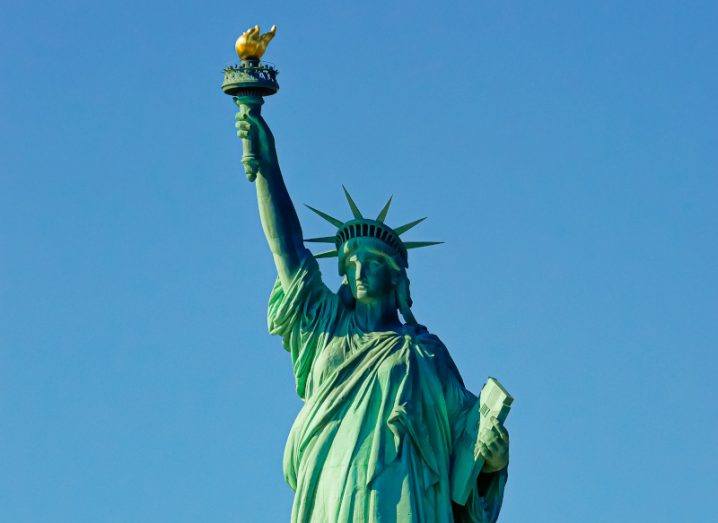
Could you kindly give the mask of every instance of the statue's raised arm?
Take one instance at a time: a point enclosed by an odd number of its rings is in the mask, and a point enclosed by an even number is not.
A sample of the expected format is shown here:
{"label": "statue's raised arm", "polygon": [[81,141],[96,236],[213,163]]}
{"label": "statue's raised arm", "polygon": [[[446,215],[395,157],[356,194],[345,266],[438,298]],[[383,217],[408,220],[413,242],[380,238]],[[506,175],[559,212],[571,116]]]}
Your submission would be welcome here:
{"label": "statue's raised arm", "polygon": [[237,133],[239,137],[249,142],[251,155],[249,160],[244,160],[246,173],[250,179],[254,177],[261,223],[275,263],[281,283],[285,288],[308,252],[303,246],[301,226],[295,209],[284,182],[277,158],[274,138],[264,118],[260,114],[260,105],[245,105],[240,102],[236,118]]}
{"label": "statue's raised arm", "polygon": [[246,31],[236,40],[235,49],[240,59],[240,64],[225,68],[222,89],[226,94],[231,95],[239,110],[236,115],[237,135],[242,139],[243,151],[242,161],[248,180],[255,182],[261,223],[276,265],[281,285],[286,287],[308,253],[303,244],[301,227],[294,207],[283,180],[277,157],[274,138],[261,113],[264,97],[276,93],[279,88],[276,78],[278,71],[271,65],[260,60],[276,33],[276,25],[263,35],[258,25]]}

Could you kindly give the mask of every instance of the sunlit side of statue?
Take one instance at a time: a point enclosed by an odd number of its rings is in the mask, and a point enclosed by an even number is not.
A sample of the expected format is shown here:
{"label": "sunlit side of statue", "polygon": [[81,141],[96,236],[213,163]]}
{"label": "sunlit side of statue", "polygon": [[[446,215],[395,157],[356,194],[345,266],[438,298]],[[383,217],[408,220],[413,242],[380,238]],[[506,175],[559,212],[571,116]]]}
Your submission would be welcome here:
{"label": "sunlit side of statue", "polygon": [[[387,223],[391,197],[374,218],[366,217],[345,188],[344,193],[352,216],[347,222],[314,208],[309,208],[334,227],[329,236],[305,239],[279,167],[274,138],[261,113],[262,97],[277,93],[276,69],[259,61],[276,32],[276,26],[263,35],[257,25],[238,38],[236,48],[242,63],[226,69],[222,88],[237,103],[236,128],[243,145],[242,161],[249,180],[255,182],[261,222],[278,274],[267,306],[269,332],[280,336],[291,358],[297,393],[305,402],[293,425],[285,449],[283,466],[286,480],[295,493],[291,519],[295,523],[406,522],[496,522],[502,504],[509,454],[509,436],[503,424],[513,399],[495,379],[489,379],[479,397],[468,391],[445,345],[414,318],[408,278],[409,250],[438,244],[433,241],[409,241],[402,238],[424,218],[391,228]],[[342,284],[334,293],[322,281],[316,258],[337,257]],[[331,248],[313,255],[303,243],[327,243]]]}

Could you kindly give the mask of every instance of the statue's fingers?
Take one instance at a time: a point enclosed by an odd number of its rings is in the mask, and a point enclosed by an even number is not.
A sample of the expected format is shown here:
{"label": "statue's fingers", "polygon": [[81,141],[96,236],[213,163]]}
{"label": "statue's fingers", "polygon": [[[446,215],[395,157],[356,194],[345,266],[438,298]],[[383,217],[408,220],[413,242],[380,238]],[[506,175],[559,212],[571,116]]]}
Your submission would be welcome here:
{"label": "statue's fingers", "polygon": [[493,445],[496,440],[496,436],[494,436],[493,434],[484,440],[484,444],[488,447],[492,447],[490,446]]}
{"label": "statue's fingers", "polygon": [[244,120],[239,120],[235,123],[235,127],[238,129],[245,130],[249,130],[251,129],[251,125],[248,121]]}
{"label": "statue's fingers", "polygon": [[485,458],[485,456],[484,445],[480,444],[478,446],[478,456]]}
{"label": "statue's fingers", "polygon": [[249,118],[251,110],[250,107],[241,102],[238,97],[233,97],[233,100],[239,111],[235,115],[235,120],[241,120]]}
{"label": "statue's fingers", "polygon": [[498,426],[497,429],[502,440],[508,443],[509,439],[509,434],[507,430],[502,426]]}
{"label": "statue's fingers", "polygon": [[504,426],[495,418],[492,418],[493,422],[492,429],[493,430],[497,433],[500,438],[504,440],[508,440],[508,433]]}
{"label": "statue's fingers", "polygon": [[487,429],[483,429],[485,430],[481,430],[478,436],[479,441],[483,443],[485,443],[491,436],[491,432]]}
{"label": "statue's fingers", "polygon": [[491,429],[494,433],[496,433],[499,438],[503,440],[508,440],[508,433],[504,426],[495,418],[493,418],[493,423]]}
{"label": "statue's fingers", "polygon": [[493,455],[493,453],[487,445],[481,442],[480,447],[480,454],[486,459],[490,459]]}

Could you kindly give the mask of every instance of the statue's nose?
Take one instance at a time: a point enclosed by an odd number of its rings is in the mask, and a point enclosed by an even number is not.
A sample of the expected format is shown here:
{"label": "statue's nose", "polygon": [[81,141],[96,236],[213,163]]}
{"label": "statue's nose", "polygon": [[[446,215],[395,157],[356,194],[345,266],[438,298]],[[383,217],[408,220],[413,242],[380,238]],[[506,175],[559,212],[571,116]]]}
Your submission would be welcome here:
{"label": "statue's nose", "polygon": [[363,279],[365,275],[365,269],[362,263],[358,261],[356,263],[356,272],[355,276],[357,280]]}

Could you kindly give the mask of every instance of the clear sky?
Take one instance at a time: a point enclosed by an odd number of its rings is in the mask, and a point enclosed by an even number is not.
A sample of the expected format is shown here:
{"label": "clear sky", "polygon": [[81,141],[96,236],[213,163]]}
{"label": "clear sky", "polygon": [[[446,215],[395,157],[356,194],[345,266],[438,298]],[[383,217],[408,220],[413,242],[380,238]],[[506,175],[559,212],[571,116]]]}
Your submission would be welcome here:
{"label": "clear sky", "polygon": [[[389,225],[430,216],[408,239],[447,241],[441,246],[412,253],[410,272],[416,317],[447,343],[470,389],[478,391],[488,374],[499,378],[517,398],[507,424],[512,436],[509,481],[500,522],[703,522],[716,519],[718,419],[718,262],[718,103],[718,9],[715,2],[302,2],[3,2],[0,29],[0,520],[10,522],[276,522],[288,520],[292,497],[280,471],[284,442],[299,407],[287,354],[266,331],[266,302],[275,272],[258,223],[254,192],[239,163],[242,148],[233,128],[234,104],[219,90],[224,65],[235,62],[233,40],[250,25],[280,26],[266,58],[279,66],[281,90],[263,108],[274,133],[288,187],[297,204],[306,203],[348,218],[340,187],[344,182],[365,211],[377,213],[390,193],[396,195]],[[307,236],[333,232],[304,208],[298,209]],[[330,287],[338,284],[335,261],[324,261],[322,270]]]}

